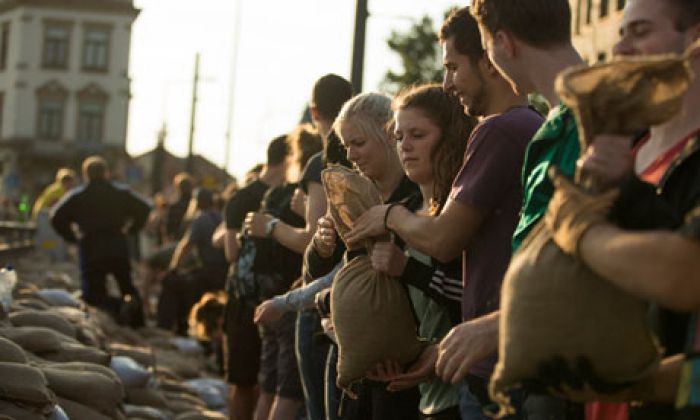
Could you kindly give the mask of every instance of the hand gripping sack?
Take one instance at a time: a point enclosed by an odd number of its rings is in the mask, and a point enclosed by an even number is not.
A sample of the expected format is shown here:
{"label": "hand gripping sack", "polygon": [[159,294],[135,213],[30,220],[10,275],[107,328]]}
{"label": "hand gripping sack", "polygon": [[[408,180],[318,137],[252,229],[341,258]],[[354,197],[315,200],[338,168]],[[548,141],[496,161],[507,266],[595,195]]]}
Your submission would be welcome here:
{"label": "hand gripping sack", "polygon": [[[578,400],[630,400],[642,398],[648,389],[645,385],[658,366],[661,354],[648,322],[646,302],[631,296],[597,275],[578,259],[563,252],[552,240],[552,233],[542,220],[533,230],[513,257],[502,286],[499,346],[499,359],[490,383],[490,396],[501,405],[501,415],[512,411],[505,393],[509,388],[522,385]],[[684,59],[676,57],[658,57],[644,60],[627,59],[586,68],[573,68],[559,75],[556,86],[562,101],[573,110],[577,120],[582,152],[597,133],[632,135],[651,126],[665,121],[679,111],[683,94],[688,86],[690,74]],[[577,173],[576,183],[591,191],[596,191],[596,180]]]}
{"label": "hand gripping sack", "polygon": [[[337,385],[346,390],[352,383],[360,379],[380,361],[391,360],[406,364],[416,359],[422,351],[423,345],[417,337],[415,320],[405,288],[398,280],[373,270],[369,255],[361,255],[348,262],[335,276],[331,294],[331,315],[339,348]],[[371,207],[381,203],[379,193],[371,181],[356,172],[341,166],[333,166],[323,171],[322,178],[332,216],[341,239],[352,228],[354,220]],[[370,252],[373,241],[369,240],[364,245]]]}

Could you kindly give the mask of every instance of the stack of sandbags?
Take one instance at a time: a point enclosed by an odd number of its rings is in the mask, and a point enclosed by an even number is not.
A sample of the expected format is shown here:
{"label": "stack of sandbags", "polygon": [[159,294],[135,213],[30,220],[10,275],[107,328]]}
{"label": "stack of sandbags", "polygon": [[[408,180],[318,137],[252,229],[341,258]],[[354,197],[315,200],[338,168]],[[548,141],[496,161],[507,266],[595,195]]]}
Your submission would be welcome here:
{"label": "stack of sandbags", "polygon": [[59,362],[66,362],[77,361],[100,364],[105,366],[109,364],[110,356],[109,354],[97,348],[83,345],[75,339],[67,336],[49,328],[43,327],[11,327],[9,328],[0,328],[0,336],[4,337],[16,343],[26,351],[30,352],[37,356],[50,361]]}
{"label": "stack of sandbags", "polygon": [[[120,379],[112,370],[103,366],[89,363],[75,362],[71,363],[58,363],[42,366],[41,370],[48,381],[48,386],[59,398],[62,407],[71,418],[101,418],[94,415],[86,417],[84,413],[97,412],[100,416],[108,418],[121,418],[120,405],[124,398],[124,389]],[[63,404],[64,399],[71,402],[68,404]]]}

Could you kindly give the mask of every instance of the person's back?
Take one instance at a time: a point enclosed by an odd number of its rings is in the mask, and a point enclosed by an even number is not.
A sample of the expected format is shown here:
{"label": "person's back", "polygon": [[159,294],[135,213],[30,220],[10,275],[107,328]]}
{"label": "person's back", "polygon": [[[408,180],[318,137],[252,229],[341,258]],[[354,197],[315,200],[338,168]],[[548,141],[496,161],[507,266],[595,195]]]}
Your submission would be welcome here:
{"label": "person's back", "polygon": [[194,218],[191,223],[190,232],[197,232],[195,237],[191,238],[201,264],[204,266],[213,266],[218,267],[227,266],[227,264],[224,252],[221,248],[215,248],[212,244],[211,239],[216,229],[222,220],[221,215],[214,209],[207,209],[199,212]]}
{"label": "person's back", "polygon": [[82,241],[92,241],[103,236],[124,236],[128,222],[132,223],[129,227],[129,231],[135,231],[142,227],[148,215],[149,206],[126,187],[104,180],[91,182],[76,189],[58,204],[59,208],[54,212],[54,220],[58,223],[62,222],[64,211],[71,222],[78,225]]}

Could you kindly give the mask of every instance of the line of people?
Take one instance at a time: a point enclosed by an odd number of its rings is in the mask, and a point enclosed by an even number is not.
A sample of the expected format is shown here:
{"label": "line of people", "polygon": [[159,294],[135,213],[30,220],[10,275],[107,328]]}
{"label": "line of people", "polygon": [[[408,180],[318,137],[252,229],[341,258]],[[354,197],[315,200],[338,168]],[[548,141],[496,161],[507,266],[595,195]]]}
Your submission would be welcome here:
{"label": "line of people", "polygon": [[[679,115],[635,138],[600,134],[586,150],[581,150],[576,118],[555,93],[555,77],[566,68],[585,64],[571,43],[571,11],[567,0],[474,0],[471,6],[454,11],[439,30],[445,70],[443,86],[421,85],[404,91],[393,99],[378,93],[353,94],[349,83],[336,75],[323,76],[312,88],[311,117],[322,139],[322,151],[309,159],[299,179],[286,176],[286,154],[277,138],[270,145],[267,164],[257,181],[236,193],[226,204],[223,244],[231,266],[225,320],[227,378],[231,384],[231,419],[292,419],[304,404],[307,419],[485,419],[484,410],[492,406],[487,387],[496,361],[501,320],[499,310],[501,284],[511,257],[537,223],[547,223],[558,245],[618,287],[653,303],[659,338],[667,357],[656,375],[648,401],[639,404],[579,403],[522,389],[510,395],[517,410],[512,419],[585,419],[669,418],[697,415],[696,341],[686,341],[697,325],[689,314],[700,309],[697,262],[699,253],[698,122],[700,83],[692,81]],[[389,359],[377,364],[349,397],[336,387],[337,350],[329,307],[334,275],[355,256],[362,240],[381,237],[392,232],[393,241],[376,243],[371,254],[373,268],[397,278],[406,288],[418,327],[417,334],[429,342],[416,362],[404,367]],[[700,4],[685,0],[628,0],[616,55],[683,53],[700,35]],[[339,241],[322,186],[321,170],[331,164],[352,166],[375,184],[385,204],[373,207],[354,222],[351,232]],[[562,181],[549,179],[552,166],[571,178],[578,167],[620,191],[610,217],[594,219],[582,214],[593,195],[559,187]],[[528,93],[540,93],[552,108],[545,117],[528,104]],[[690,65],[697,70],[697,57],[691,56]],[[677,395],[680,409],[672,407]]]}

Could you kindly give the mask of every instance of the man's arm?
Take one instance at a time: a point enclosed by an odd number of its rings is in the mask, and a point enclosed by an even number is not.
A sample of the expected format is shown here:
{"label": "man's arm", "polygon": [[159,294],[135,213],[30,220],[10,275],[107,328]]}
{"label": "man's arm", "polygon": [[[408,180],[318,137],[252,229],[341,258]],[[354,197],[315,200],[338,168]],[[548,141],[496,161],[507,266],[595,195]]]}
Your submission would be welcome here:
{"label": "man's arm", "polygon": [[177,245],[172,257],[169,267],[172,270],[177,269],[182,263],[189,254],[191,252],[192,246],[188,235],[186,235]]}
{"label": "man's arm", "polygon": [[582,258],[592,270],[633,295],[656,302],[673,309],[684,311],[697,310],[700,306],[700,242],[670,231],[638,232],[627,232],[608,224],[600,224],[592,227],[584,234],[579,245],[579,249]]}
{"label": "man's arm", "polygon": [[71,228],[71,223],[73,223],[72,209],[73,205],[73,201],[71,200],[71,196],[64,196],[64,198],[57,203],[51,212],[50,219],[52,226],[60,236],[69,242],[76,242],[77,240],[73,231]]}
{"label": "man's arm", "polygon": [[238,239],[239,231],[236,229],[226,229],[224,236],[224,247],[226,258],[229,263],[234,263],[237,259],[238,253],[240,246]]}
{"label": "man's arm", "polygon": [[475,207],[460,203],[450,198],[441,213],[435,217],[417,215],[402,206],[394,206],[390,211],[387,221],[387,226],[414,248],[436,259],[442,263],[446,263],[460,256],[461,252],[467,247],[474,234],[478,229],[484,217],[484,213]]}
{"label": "man's arm", "polygon": [[[316,182],[308,182],[308,194],[306,216],[306,226],[303,228],[295,228],[283,222],[277,224],[272,232],[272,237],[283,246],[291,250],[300,254],[304,253],[316,230],[318,219],[325,214],[327,205],[325,194],[322,185]],[[250,221],[252,235],[260,237],[264,237],[264,226],[271,218],[270,216],[262,213],[256,213]]]}

